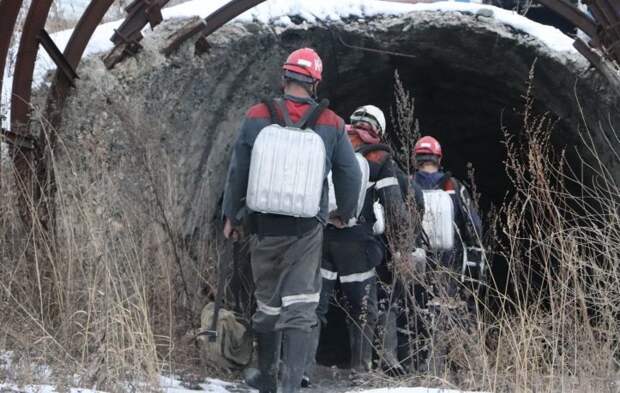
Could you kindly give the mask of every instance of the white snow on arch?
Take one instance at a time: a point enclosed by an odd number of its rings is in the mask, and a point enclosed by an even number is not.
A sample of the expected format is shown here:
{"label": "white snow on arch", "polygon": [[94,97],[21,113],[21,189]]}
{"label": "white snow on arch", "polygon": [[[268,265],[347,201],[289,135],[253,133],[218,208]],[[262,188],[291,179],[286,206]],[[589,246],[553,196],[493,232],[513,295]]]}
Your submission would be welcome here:
{"label": "white snow on arch", "polygon": [[[487,5],[457,1],[446,1],[412,4],[386,1],[372,0],[268,0],[237,17],[235,21],[257,21],[285,25],[292,23],[289,16],[299,15],[312,22],[317,18],[336,21],[346,17],[357,16],[361,18],[382,15],[399,15],[419,11],[456,12],[476,12],[482,9],[489,9],[493,11],[493,17],[496,23],[509,25],[518,30],[533,36],[553,51],[561,53],[578,54],[572,45],[573,40],[554,27],[541,24],[530,20],[515,12]],[[229,1],[227,0],[192,0],[166,9],[162,11],[164,19],[196,16],[205,17]],[[85,52],[85,56],[107,51],[113,47],[110,38],[123,21],[119,20],[100,25],[91,38]],[[48,71],[55,69],[55,65],[43,50],[39,50],[33,81],[35,86],[41,86]],[[12,82],[12,72],[6,68],[2,91],[3,114],[8,115],[9,95]],[[73,30],[66,30],[52,34],[52,38],[60,50],[64,50]],[[8,116],[2,124],[8,124]]]}

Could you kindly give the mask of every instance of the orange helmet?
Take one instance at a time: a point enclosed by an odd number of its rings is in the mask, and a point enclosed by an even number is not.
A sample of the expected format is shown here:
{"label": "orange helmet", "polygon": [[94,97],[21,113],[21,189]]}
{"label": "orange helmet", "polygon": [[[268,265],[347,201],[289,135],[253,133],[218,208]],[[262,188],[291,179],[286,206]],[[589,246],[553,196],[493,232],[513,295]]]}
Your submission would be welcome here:
{"label": "orange helmet", "polygon": [[439,142],[434,138],[430,136],[424,136],[417,141],[414,148],[414,157],[417,162],[429,161],[433,161],[438,163],[442,156],[442,148]]}
{"label": "orange helmet", "polygon": [[285,77],[306,83],[313,83],[322,79],[322,74],[323,66],[322,61],[318,54],[312,48],[303,48],[293,51],[288,57],[283,66],[284,74]]}

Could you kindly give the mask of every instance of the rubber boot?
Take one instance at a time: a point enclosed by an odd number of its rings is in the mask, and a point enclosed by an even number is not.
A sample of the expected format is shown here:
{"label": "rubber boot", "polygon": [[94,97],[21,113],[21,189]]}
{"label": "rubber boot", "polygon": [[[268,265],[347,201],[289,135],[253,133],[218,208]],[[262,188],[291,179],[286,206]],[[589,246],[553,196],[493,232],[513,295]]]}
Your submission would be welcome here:
{"label": "rubber boot", "polygon": [[320,337],[321,325],[320,322],[317,326],[312,329],[310,339],[310,349],[307,356],[305,369],[304,374],[302,377],[301,386],[302,388],[306,388],[311,385],[311,381],[314,371],[316,364],[316,358]]}
{"label": "rubber boot", "polygon": [[361,328],[357,323],[350,323],[348,326],[350,340],[351,356],[351,369],[357,372],[367,372],[371,370],[372,364],[373,336],[374,327],[370,326],[367,324]]}
{"label": "rubber boot", "polygon": [[277,393],[277,381],[279,361],[282,338],[282,333],[278,331],[277,332],[261,333],[256,333],[258,346],[257,350],[258,358],[258,372],[246,371],[245,382],[246,384],[256,389],[261,393]]}
{"label": "rubber boot", "polygon": [[392,307],[382,315],[383,335],[383,343],[382,341],[383,351],[382,366],[385,372],[391,375],[402,375],[404,371],[399,361],[398,356],[397,314],[393,307]]}
{"label": "rubber boot", "polygon": [[281,385],[282,389],[282,393],[297,393],[301,388],[301,383],[308,357],[308,353],[311,351],[312,343],[312,331],[308,332],[300,329],[286,329],[283,333],[283,343],[284,347],[283,354],[283,364],[282,381]]}

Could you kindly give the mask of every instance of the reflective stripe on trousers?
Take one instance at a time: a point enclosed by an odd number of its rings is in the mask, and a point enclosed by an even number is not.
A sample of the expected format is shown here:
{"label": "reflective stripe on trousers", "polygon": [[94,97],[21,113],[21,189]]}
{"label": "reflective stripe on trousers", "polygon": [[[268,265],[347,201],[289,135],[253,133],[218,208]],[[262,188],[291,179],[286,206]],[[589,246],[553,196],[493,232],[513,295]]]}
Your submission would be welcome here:
{"label": "reflective stripe on trousers", "polygon": [[317,293],[305,294],[291,295],[282,297],[282,306],[285,307],[295,304],[300,303],[318,303],[320,296],[320,292],[315,292]]}
{"label": "reflective stripe on trousers", "polygon": [[267,315],[274,316],[280,315],[281,311],[281,307],[275,307],[269,306],[257,299],[257,309]]}
{"label": "reflective stripe on trousers", "polygon": [[338,273],[334,271],[326,270],[328,269],[321,268],[321,274],[322,278],[328,280],[333,281],[337,279],[338,275]]}
{"label": "reflective stripe on trousers", "polygon": [[371,278],[375,277],[375,270],[374,268],[370,270],[365,272],[360,273],[356,273],[348,275],[340,276],[339,279],[341,283],[348,283],[363,282]]}
{"label": "reflective stripe on trousers", "polygon": [[321,269],[321,275],[324,280],[334,281],[338,279],[342,283],[363,282],[375,276],[375,270],[374,268],[368,271],[360,273],[356,273],[342,276],[338,277],[338,272],[332,271],[322,268]]}

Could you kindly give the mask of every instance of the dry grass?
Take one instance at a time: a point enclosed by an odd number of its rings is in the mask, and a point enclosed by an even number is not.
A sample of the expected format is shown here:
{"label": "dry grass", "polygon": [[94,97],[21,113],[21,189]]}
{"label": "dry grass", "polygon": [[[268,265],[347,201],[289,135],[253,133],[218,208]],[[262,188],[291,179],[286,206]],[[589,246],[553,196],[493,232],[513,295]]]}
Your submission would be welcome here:
{"label": "dry grass", "polygon": [[[172,171],[174,161],[151,136],[153,124],[139,124],[136,115],[125,111],[132,106],[119,104],[117,110],[132,148],[113,160],[103,141],[87,131],[77,140],[60,140],[49,160],[56,177],[54,232],[43,231],[34,199],[26,199],[32,227],[23,225],[15,205],[19,189],[12,165],[2,161],[0,215],[0,349],[13,349],[19,354],[11,370],[0,370],[0,376],[25,383],[39,379],[41,373],[33,364],[51,364],[58,384],[94,385],[112,392],[157,389],[159,372],[172,368],[181,355],[182,336],[197,320],[198,289],[213,282],[214,258],[197,265],[181,234],[182,212],[177,209],[179,187]],[[516,190],[498,213],[491,229],[498,229],[493,249],[508,260],[510,291],[501,291],[490,281],[488,292],[502,307],[489,308],[485,299],[478,298],[473,318],[463,318],[463,303],[451,304],[434,314],[409,301],[410,321],[411,331],[423,323],[433,334],[415,337],[414,348],[420,357],[435,353],[423,372],[401,378],[401,382],[419,383],[501,392],[612,392],[617,390],[620,299],[620,226],[617,184],[598,153],[593,148],[582,162],[587,179],[573,172],[562,152],[554,152],[550,140],[553,124],[551,116],[534,114],[532,97],[527,95],[521,132],[506,132],[507,171]],[[402,139],[415,129],[412,98],[402,93],[395,125],[401,130],[400,145],[407,153],[413,141]],[[424,274],[402,263],[394,266],[400,280],[429,288],[437,278],[458,279],[451,270],[440,270],[436,275]],[[393,237],[392,248],[396,252],[415,237],[416,220],[403,226],[403,234]],[[584,146],[592,146],[590,130],[583,130]],[[204,248],[219,256],[214,244],[204,244]],[[44,133],[50,130],[47,124],[40,124]],[[377,374],[378,382],[389,378]],[[126,187],[138,179],[137,187]],[[190,349],[184,358],[193,359]],[[414,293],[407,287],[408,300]]]}
{"label": "dry grass", "polygon": [[[414,350],[427,350],[418,354],[427,361],[424,368],[413,377],[403,377],[403,381],[419,380],[440,385],[500,392],[617,392],[618,370],[618,338],[620,334],[620,277],[617,262],[620,256],[620,220],[618,199],[620,189],[596,149],[590,130],[583,130],[583,141],[588,159],[578,160],[581,167],[576,170],[574,159],[571,166],[563,151],[555,151],[551,139],[554,123],[551,114],[535,114],[530,82],[524,104],[522,131],[505,130],[505,141],[508,153],[506,170],[515,189],[489,226],[496,242],[488,246],[507,260],[509,273],[508,290],[497,288],[491,276],[485,299],[462,284],[460,297],[447,297],[437,313],[415,303],[412,285],[407,286],[410,330],[421,324],[431,333],[418,335],[414,343]],[[458,282],[459,276],[447,268],[422,274],[408,266],[396,265],[397,276],[402,282],[415,283],[430,290],[442,279]],[[461,299],[476,298],[476,310],[468,314]],[[402,235],[389,239],[393,250],[403,250]],[[489,308],[491,296],[500,307]]]}
{"label": "dry grass", "polygon": [[[216,262],[199,260],[197,265],[188,263],[190,250],[182,242],[177,180],[172,174],[173,161],[151,136],[152,125],[136,124],[137,115],[127,112],[128,105],[119,104],[116,109],[125,126],[124,131],[132,147],[120,161],[112,162],[105,142],[87,133],[77,140],[59,141],[47,164],[53,168],[56,179],[53,208],[55,215],[53,231],[46,232],[39,218],[42,207],[31,198],[26,198],[27,215],[32,226],[23,224],[16,205],[20,183],[15,181],[16,171],[8,161],[4,161],[0,179],[4,192],[0,207],[0,307],[3,317],[0,321],[0,347],[52,366],[55,380],[63,380],[65,375],[80,375],[75,384],[116,392],[132,390],[131,382],[140,384],[139,392],[158,387],[160,373],[198,364],[199,355],[183,335],[197,324],[201,304],[200,289],[209,283],[204,272]],[[48,124],[40,124],[46,135],[50,130]],[[141,179],[130,188],[126,182]]]}

